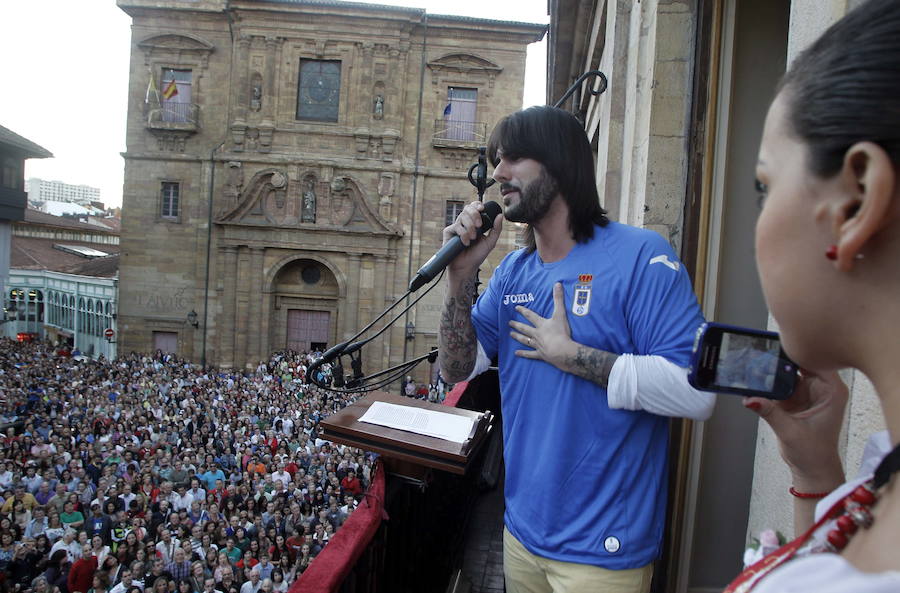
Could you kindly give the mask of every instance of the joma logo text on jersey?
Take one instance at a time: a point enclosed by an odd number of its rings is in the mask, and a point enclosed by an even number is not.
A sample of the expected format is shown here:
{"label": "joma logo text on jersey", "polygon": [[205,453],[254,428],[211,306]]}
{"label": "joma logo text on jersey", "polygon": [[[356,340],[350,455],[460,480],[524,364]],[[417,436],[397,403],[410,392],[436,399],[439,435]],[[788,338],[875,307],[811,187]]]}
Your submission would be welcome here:
{"label": "joma logo text on jersey", "polygon": [[520,293],[518,294],[510,294],[504,295],[503,303],[504,305],[513,304],[522,304],[526,303],[533,302],[535,299],[532,293]]}

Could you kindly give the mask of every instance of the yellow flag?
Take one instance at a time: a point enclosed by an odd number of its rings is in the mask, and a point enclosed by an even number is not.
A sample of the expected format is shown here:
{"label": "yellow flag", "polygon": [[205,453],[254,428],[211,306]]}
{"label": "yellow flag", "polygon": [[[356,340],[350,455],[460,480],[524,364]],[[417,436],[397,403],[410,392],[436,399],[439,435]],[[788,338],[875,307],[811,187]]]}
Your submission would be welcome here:
{"label": "yellow flag", "polygon": [[152,70],[148,73],[150,74],[147,90],[145,96],[145,103],[149,103],[151,98],[151,92],[157,103],[159,102],[159,94],[155,82]]}

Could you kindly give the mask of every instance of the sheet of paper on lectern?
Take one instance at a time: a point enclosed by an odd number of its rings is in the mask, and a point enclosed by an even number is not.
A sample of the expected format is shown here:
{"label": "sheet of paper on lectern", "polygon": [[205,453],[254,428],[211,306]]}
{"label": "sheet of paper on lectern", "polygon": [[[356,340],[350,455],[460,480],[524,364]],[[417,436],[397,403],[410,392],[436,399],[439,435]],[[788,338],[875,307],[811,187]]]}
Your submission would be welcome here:
{"label": "sheet of paper on lectern", "polygon": [[376,401],[372,403],[367,411],[360,417],[359,421],[434,437],[458,443],[463,443],[470,437],[474,423],[474,419],[464,416],[434,411],[415,407],[399,405]]}

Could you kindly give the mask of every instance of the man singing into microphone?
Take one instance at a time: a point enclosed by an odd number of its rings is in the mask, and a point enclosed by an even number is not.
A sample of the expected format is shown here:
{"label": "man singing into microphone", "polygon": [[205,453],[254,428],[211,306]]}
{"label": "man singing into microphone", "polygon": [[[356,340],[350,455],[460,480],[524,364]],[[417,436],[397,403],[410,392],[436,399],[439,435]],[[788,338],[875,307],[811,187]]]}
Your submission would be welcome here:
{"label": "man singing into microphone", "polygon": [[[659,556],[665,519],[668,415],[704,419],[712,413],[713,397],[690,388],[686,376],[695,331],[703,321],[686,272],[668,243],[657,233],[608,221],[599,202],[590,147],[584,130],[570,113],[550,107],[533,107],[506,117],[495,128],[487,150],[503,197],[504,212],[487,236],[478,237],[483,204],[472,202],[443,233],[445,243],[457,234],[469,247],[450,263],[440,330],[440,371],[453,383],[481,373],[497,357],[501,384],[505,467],[504,568],[508,592],[648,592],[654,560]],[[509,254],[495,271],[485,292],[473,306],[476,270],[496,244],[504,220],[527,223],[527,247]]]}

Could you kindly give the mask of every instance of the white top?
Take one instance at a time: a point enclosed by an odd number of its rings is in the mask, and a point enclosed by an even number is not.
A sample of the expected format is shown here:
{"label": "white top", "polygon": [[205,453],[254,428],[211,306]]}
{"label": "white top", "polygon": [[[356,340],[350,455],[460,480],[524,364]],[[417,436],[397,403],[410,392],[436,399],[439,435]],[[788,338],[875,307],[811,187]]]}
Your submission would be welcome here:
{"label": "white top", "polygon": [[[715,393],[697,391],[688,382],[689,369],[682,368],[661,356],[620,354],[613,365],[609,376],[607,391],[609,407],[613,409],[640,410],[667,417],[683,417],[700,421],[708,419],[712,415],[715,403]],[[475,368],[466,380],[470,380],[488,369],[491,361],[478,341]]]}
{"label": "white top", "polygon": [[897,593],[900,589],[900,572],[864,573],[855,568],[840,556],[835,554],[821,553],[790,561],[766,577],[753,589],[753,593],[805,593],[810,592],[823,593]]}
{"label": "white top", "polygon": [[[762,579],[752,593],[797,593],[804,592],[827,593],[900,593],[900,571],[889,571],[877,573],[866,573],[857,569],[840,556],[832,553],[818,553],[791,560]],[[817,504],[816,513],[817,522],[839,499],[844,497],[859,485],[869,479],[880,461],[892,449],[887,431],[882,431],[871,436],[865,448],[859,474],[857,478],[841,486]]]}

